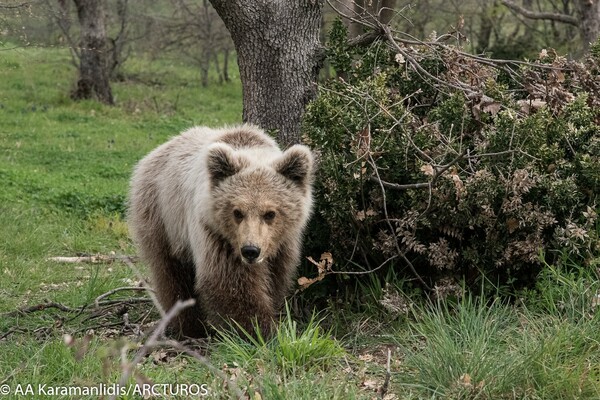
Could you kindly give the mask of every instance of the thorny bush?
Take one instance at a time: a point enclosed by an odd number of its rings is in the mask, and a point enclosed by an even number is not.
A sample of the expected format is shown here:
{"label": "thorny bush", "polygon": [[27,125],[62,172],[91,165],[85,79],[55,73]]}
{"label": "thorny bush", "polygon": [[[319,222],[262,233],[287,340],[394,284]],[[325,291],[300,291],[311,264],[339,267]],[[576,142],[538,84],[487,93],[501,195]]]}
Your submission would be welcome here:
{"label": "thorny bush", "polygon": [[537,60],[525,63],[502,62],[470,56],[453,47],[432,42],[420,45],[402,43],[391,36],[374,42],[367,48],[348,48],[344,25],[336,23],[330,35],[329,54],[338,77],[321,86],[318,98],[307,109],[304,128],[307,142],[321,153],[316,202],[319,226],[308,242],[324,244],[321,250],[331,250],[335,259],[347,261],[344,270],[357,270],[357,264],[373,269],[390,259],[395,259],[379,271],[410,266],[423,285],[442,289],[440,282],[464,280],[469,285],[480,284],[483,276],[495,286],[532,284],[541,267],[540,252],[546,252],[546,258],[565,251],[585,266],[591,262],[599,247],[596,207],[600,184],[600,43],[593,47],[591,54],[584,62],[569,61],[550,50],[542,50]]}

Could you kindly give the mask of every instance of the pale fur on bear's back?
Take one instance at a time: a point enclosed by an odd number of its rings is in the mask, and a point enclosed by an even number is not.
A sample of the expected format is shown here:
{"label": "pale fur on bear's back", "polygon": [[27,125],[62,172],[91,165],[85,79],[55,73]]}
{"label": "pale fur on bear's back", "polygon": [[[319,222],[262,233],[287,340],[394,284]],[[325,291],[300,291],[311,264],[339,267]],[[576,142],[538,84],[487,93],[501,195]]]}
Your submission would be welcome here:
{"label": "pale fur on bear's back", "polygon": [[283,153],[272,138],[254,126],[243,125],[217,130],[201,127],[192,128],[155,149],[137,164],[132,178],[128,219],[132,235],[142,257],[150,265],[154,289],[163,308],[168,309],[178,300],[197,298],[197,306],[184,311],[174,322],[175,332],[190,336],[199,336],[205,333],[205,324],[223,326],[233,320],[247,330],[252,332],[252,321],[255,317],[264,333],[269,333],[274,317],[291,287],[300,255],[301,239],[312,208],[313,156],[306,146],[294,145]]}

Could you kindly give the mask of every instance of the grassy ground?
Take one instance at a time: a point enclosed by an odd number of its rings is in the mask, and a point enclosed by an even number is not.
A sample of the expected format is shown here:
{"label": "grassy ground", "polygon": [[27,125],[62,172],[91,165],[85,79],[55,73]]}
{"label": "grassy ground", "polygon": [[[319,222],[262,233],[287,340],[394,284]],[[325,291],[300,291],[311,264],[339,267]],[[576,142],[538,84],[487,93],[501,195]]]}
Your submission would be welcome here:
{"label": "grassy ground", "polygon": [[[67,96],[76,76],[67,52],[54,49],[20,49],[7,51],[0,50],[0,226],[0,398],[5,384],[12,393],[8,398],[98,398],[96,394],[52,395],[51,387],[70,385],[78,388],[117,384],[141,345],[139,328],[146,329],[159,317],[142,292],[120,291],[93,303],[97,298],[115,288],[138,285],[145,267],[137,262],[135,270],[120,261],[76,264],[50,262],[49,257],[88,254],[134,254],[123,217],[128,180],[133,164],[149,150],[186,127],[197,124],[216,125],[238,122],[241,114],[241,90],[238,82],[201,88],[194,70],[173,60],[150,61],[139,58],[128,61],[126,73],[130,79],[113,85],[117,107],[106,107],[93,102],[74,103]],[[208,355],[208,363],[174,350],[168,343],[151,348],[127,383],[189,384],[192,395],[179,394],[176,398],[196,398],[205,392],[209,398],[230,398],[239,390],[251,399],[439,399],[600,399],[600,285],[595,271],[574,266],[570,271],[549,266],[537,290],[522,293],[518,304],[504,304],[500,299],[476,300],[468,295],[459,300],[427,304],[404,295],[400,284],[382,288],[374,282],[358,288],[350,301],[333,302],[308,322],[286,317],[272,342],[248,341],[229,335],[213,339],[197,351]],[[46,303],[47,308],[19,314],[15,310]],[[184,389],[180,386],[155,387],[157,393]],[[128,393],[118,398],[143,398],[142,393]]]}

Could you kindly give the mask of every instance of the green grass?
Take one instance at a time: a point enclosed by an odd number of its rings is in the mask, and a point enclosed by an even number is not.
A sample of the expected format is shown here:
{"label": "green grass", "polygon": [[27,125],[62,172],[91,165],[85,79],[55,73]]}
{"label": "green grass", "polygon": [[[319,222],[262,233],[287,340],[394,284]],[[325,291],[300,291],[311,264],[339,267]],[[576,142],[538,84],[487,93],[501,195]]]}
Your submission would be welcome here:
{"label": "green grass", "polygon": [[[600,315],[595,299],[600,293],[600,282],[588,270],[580,269],[577,273],[554,270],[540,277],[539,284],[543,291],[529,293],[520,307],[496,301],[490,302],[467,295],[456,303],[441,302],[431,306],[416,308],[409,326],[413,338],[398,343],[405,351],[404,373],[399,377],[400,385],[418,398],[503,399],[594,399],[600,397]],[[594,282],[581,291],[572,290],[583,280]],[[543,290],[549,287],[561,296],[549,296]],[[595,293],[585,301],[580,300],[585,293]],[[579,317],[573,320],[573,313]]]}
{"label": "green grass", "polygon": [[[92,306],[80,312],[66,312],[51,308],[21,316],[13,310],[52,301],[78,310],[113,288],[135,285],[139,278],[125,263],[67,264],[49,261],[48,257],[84,254],[135,254],[124,218],[129,175],[136,161],[167,138],[192,125],[221,125],[239,122],[241,113],[241,86],[239,82],[201,88],[195,69],[176,60],[148,60],[139,55],[128,60],[125,71],[128,80],[112,83],[117,105],[109,108],[92,101],[72,102],[68,95],[77,75],[66,50],[35,48],[0,50],[0,226],[0,384],[31,384],[92,386],[119,382],[124,354],[131,361],[141,339],[124,327],[124,313],[131,322],[147,329],[160,317],[148,302],[110,308],[98,315]],[[272,340],[243,338],[224,332],[200,349],[220,375],[194,358],[167,347],[154,348],[138,367],[137,378],[158,383],[205,383],[212,398],[230,398],[232,392],[222,380],[222,373],[252,399],[378,399],[390,365],[386,399],[600,399],[600,283],[592,268],[569,265],[566,258],[561,267],[547,265],[536,287],[520,294],[517,304],[465,295],[457,300],[424,301],[420,293],[404,292],[407,284],[391,273],[386,286],[369,277],[309,319],[293,318],[288,310]],[[117,292],[110,300],[142,296],[136,292]],[[143,276],[146,272],[142,263],[136,264]],[[131,393],[120,398],[141,398]],[[26,394],[10,398],[33,398]]]}

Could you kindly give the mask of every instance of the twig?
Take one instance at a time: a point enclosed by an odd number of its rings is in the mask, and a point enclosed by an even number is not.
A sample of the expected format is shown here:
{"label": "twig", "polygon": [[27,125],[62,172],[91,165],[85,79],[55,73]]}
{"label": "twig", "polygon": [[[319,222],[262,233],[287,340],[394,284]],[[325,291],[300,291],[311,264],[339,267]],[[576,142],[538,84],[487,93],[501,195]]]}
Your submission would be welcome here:
{"label": "twig", "polygon": [[125,261],[133,262],[137,261],[137,257],[133,256],[123,255],[95,255],[91,256],[82,256],[70,257],[60,256],[47,258],[47,261],[52,261],[62,263],[94,263],[107,262],[118,261],[127,262]]}
{"label": "twig", "polygon": [[71,333],[75,335],[79,333],[86,332],[90,330],[103,329],[116,327],[121,326],[123,325],[123,321],[118,321],[118,322],[99,324],[97,325],[84,327],[76,330]]}
{"label": "twig", "polygon": [[378,181],[377,177],[371,175],[370,180],[371,180],[375,182],[380,182],[384,186],[391,189],[400,190],[406,190],[415,189],[428,188],[431,186],[431,182],[426,182],[410,184],[401,184],[393,183],[381,180],[382,181]]}
{"label": "twig", "polygon": [[442,86],[447,86],[466,93],[470,95],[475,95],[480,93],[481,91],[473,88],[462,83],[457,84],[453,84],[447,81],[441,79],[428,72],[425,68],[423,68],[419,62],[407,52],[404,48],[400,47],[394,39],[393,35],[389,26],[380,24],[380,27],[383,31],[385,37],[393,48],[404,57],[405,60],[417,71],[426,77]]}
{"label": "twig", "polygon": [[363,46],[367,46],[379,39],[382,39],[383,37],[381,33],[376,31],[371,31],[366,33],[348,40],[346,44],[349,48]]}
{"label": "twig", "polygon": [[[216,375],[222,379],[235,394],[238,399],[242,399],[245,398],[244,394],[233,380],[230,380],[225,373],[217,368],[208,361],[208,359],[196,351],[186,346],[180,342],[172,340],[168,340],[163,343],[187,354],[194,358],[200,362]],[[160,341],[157,345],[161,345]]]}
{"label": "twig", "polygon": [[[125,386],[135,368],[139,363],[150,351],[156,345],[158,337],[162,335],[164,331],[173,318],[177,316],[183,309],[193,306],[195,303],[195,299],[189,299],[185,301],[178,300],[160,321],[158,325],[154,330],[145,343],[138,351],[133,359],[130,363],[126,363],[126,352],[128,349],[128,345],[124,346],[121,350],[123,361],[123,373],[119,382],[119,386]],[[109,399],[116,399],[116,393]]]}
{"label": "twig", "polygon": [[[338,14],[344,18],[361,25],[375,30],[376,26],[371,23],[367,22],[363,19],[360,20],[355,18],[351,15],[348,15],[343,12],[334,6],[330,0],[327,0],[327,2],[332,9]],[[352,11],[351,11],[353,15],[358,17],[359,16],[356,12]],[[347,8],[348,8],[344,3],[343,5]]]}
{"label": "twig", "polygon": [[132,287],[134,286],[129,286],[127,287],[119,287],[111,290],[103,294],[102,294],[95,299],[94,303],[96,307],[99,307],[100,303],[100,299],[101,300],[116,293],[120,291],[130,290],[135,291],[144,291],[153,290],[142,286],[143,287],[138,286]]}
{"label": "twig", "polygon": [[445,171],[446,171],[467,155],[466,151],[460,154],[447,164],[436,170],[430,182],[417,183],[411,184],[399,184],[387,182],[380,179],[379,175],[370,177],[370,180],[380,183],[384,186],[392,189],[401,190],[414,189],[427,188],[431,188],[433,185]]}
{"label": "twig", "polygon": [[9,330],[1,335],[0,336],[0,340],[2,340],[6,338],[12,334],[16,332],[23,333],[30,332],[28,331],[30,330],[21,328],[15,327],[11,327]]}
{"label": "twig", "polygon": [[[222,379],[235,394],[238,399],[242,399],[244,395],[237,385],[231,380],[221,371],[212,365],[207,358],[203,356],[196,351],[175,340],[158,341],[158,338],[162,336],[166,328],[172,319],[176,317],[183,309],[193,306],[195,303],[195,299],[189,299],[185,301],[177,301],[173,307],[168,311],[148,338],[144,344],[138,351],[131,362],[126,363],[126,353],[129,348],[126,344],[121,350],[124,371],[119,382],[119,386],[124,386],[131,376],[135,368],[148,353],[153,349],[157,347],[163,347],[166,345],[172,347],[189,355],[198,360],[210,370]],[[109,398],[116,399],[116,394]]]}
{"label": "twig", "polygon": [[99,307],[106,306],[126,304],[149,303],[153,303],[153,300],[151,298],[139,297],[132,297],[128,298],[116,299],[112,300],[100,301],[98,304]]}
{"label": "twig", "polygon": [[377,267],[370,270],[364,271],[329,271],[325,273],[325,275],[330,274],[339,274],[352,275],[356,275],[369,274],[375,272],[380,269],[392,260],[398,258],[400,255],[397,254],[392,256],[387,259]]}
{"label": "twig", "polygon": [[390,367],[391,361],[391,350],[389,347],[387,350],[387,364],[385,380],[381,388],[380,395],[381,393],[381,399],[384,399],[389,387],[389,383],[391,378],[391,371]]}
{"label": "twig", "polygon": [[2,317],[12,317],[18,315],[23,315],[45,310],[53,308],[65,312],[79,312],[83,306],[78,308],[72,308],[56,302],[46,302],[31,306],[23,307],[16,310],[5,313],[2,314]]}
{"label": "twig", "polygon": [[147,287],[145,283],[144,277],[138,269],[130,259],[123,259],[122,261],[135,273],[138,278],[140,282],[142,282],[147,290],[147,292],[153,303],[163,318],[166,314],[164,309],[158,300],[153,290]]}
{"label": "twig", "polygon": [[[386,193],[385,188],[381,182],[378,169],[375,163],[371,154],[369,152],[369,161],[372,166],[374,170],[380,185],[382,195],[383,203],[383,208],[385,219],[390,230],[393,233],[394,231],[392,224],[390,221],[387,206]],[[410,262],[401,249],[396,235],[392,234],[397,253],[406,261],[414,276],[418,279],[421,284],[427,291],[431,292],[432,289],[417,272],[413,264]]]}

